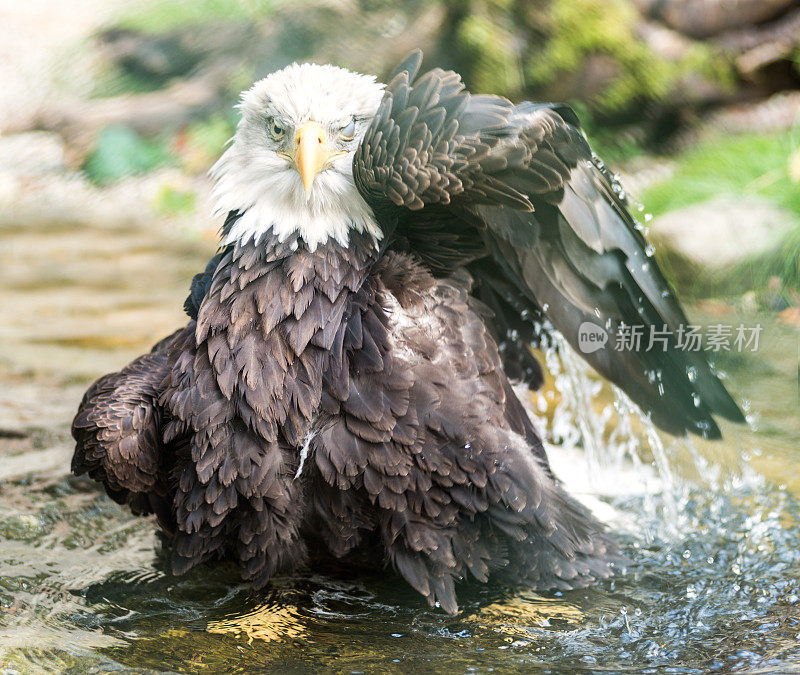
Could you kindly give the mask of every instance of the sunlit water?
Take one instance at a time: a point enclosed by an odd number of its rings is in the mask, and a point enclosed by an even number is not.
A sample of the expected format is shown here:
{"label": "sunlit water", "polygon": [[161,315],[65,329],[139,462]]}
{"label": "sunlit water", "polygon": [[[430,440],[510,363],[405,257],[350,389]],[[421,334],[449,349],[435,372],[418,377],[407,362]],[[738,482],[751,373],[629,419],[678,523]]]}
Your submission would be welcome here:
{"label": "sunlit water", "polygon": [[344,568],[277,578],[268,590],[256,593],[239,582],[232,567],[214,564],[176,579],[167,572],[153,521],[134,518],[102,495],[91,481],[69,477],[69,418],[90,379],[125,362],[181,321],[179,309],[189,278],[214,245],[142,230],[42,227],[0,229],[0,561],[0,668],[23,672],[134,669],[188,672],[274,668],[285,672],[315,670],[342,672],[516,672],[635,671],[639,672],[790,671],[800,668],[800,524],[797,520],[799,438],[797,383],[798,332],[772,316],[742,316],[723,306],[698,308],[715,314],[713,321],[763,323],[764,331],[759,353],[719,359],[732,390],[747,403],[755,430],[727,426],[721,444],[655,438],[624,400],[588,379],[575,359],[548,357],[559,391],[550,387],[539,401],[556,472],[606,520],[635,564],[626,575],[584,591],[542,594],[483,587],[461,588],[461,613],[454,618],[431,608],[399,579],[376,567],[374,576],[355,578]]}

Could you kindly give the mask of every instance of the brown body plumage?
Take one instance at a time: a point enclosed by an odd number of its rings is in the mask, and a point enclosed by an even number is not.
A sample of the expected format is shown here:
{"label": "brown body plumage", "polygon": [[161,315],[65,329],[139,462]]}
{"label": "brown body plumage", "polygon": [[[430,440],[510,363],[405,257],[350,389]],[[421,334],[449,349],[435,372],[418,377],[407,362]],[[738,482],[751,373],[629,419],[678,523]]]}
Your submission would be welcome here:
{"label": "brown body plumage", "polygon": [[[72,467],[106,483],[112,497],[141,513],[156,512],[162,525],[175,535],[174,569],[179,572],[212,557],[237,559],[244,577],[262,586],[275,572],[293,569],[305,560],[304,532],[315,532],[333,556],[343,556],[377,535],[389,560],[421,594],[455,612],[454,580],[470,575],[485,582],[491,569],[503,569],[507,577],[545,587],[578,587],[610,573],[605,555],[611,547],[587,512],[562,492],[550,475],[543,449],[502,371],[496,344],[471,306],[466,279],[437,281],[408,256],[390,255],[380,259],[368,242],[354,242],[347,250],[339,246],[289,252],[287,244],[234,247],[220,259],[197,319],[120,373],[105,377],[87,393],[73,428],[80,447]],[[309,457],[300,470],[300,449],[307,446]]]}
{"label": "brown body plumage", "polygon": [[[244,578],[262,586],[275,572],[292,570],[306,561],[309,544],[339,558],[370,547],[430,601],[456,612],[455,581],[495,577],[540,588],[577,588],[610,575],[618,554],[596,520],[562,490],[551,473],[540,441],[503,368],[535,385],[542,376],[527,347],[536,335],[533,319],[547,317],[573,341],[586,317],[614,324],[677,325],[684,316],[655,263],[646,263],[645,243],[603,166],[594,160],[571,112],[562,106],[513,104],[495,97],[470,97],[455,74],[434,70],[413,83],[420,56],[411,56],[384,91],[370,79],[326,66],[293,66],[268,77],[244,96],[238,135],[215,169],[217,202],[227,213],[221,250],[195,279],[186,306],[191,322],[121,371],[101,378],[86,394],[72,428],[77,444],[72,469],[101,481],[111,496],[140,514],[153,513],[174,539],[173,567],[177,573],[210,559],[235,559]],[[662,354],[596,352],[586,359],[623,388],[666,429],[719,435],[713,413],[739,420],[742,414],[700,355],[681,353],[673,346]]]}

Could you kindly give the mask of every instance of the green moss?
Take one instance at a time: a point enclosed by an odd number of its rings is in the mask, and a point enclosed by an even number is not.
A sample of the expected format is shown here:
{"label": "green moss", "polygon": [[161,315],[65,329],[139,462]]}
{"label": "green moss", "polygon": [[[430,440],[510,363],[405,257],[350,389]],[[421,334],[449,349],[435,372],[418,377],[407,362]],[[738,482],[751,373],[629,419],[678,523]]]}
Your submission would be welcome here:
{"label": "green moss", "polygon": [[668,179],[651,187],[643,197],[648,211],[657,214],[707,200],[720,194],[742,195],[756,195],[772,200],[778,205],[800,215],[800,189],[789,174],[789,159],[798,146],[800,133],[790,131],[771,134],[752,133],[728,136],[716,136],[708,139],[676,158],[677,164],[674,174]]}
{"label": "green moss", "polygon": [[174,158],[167,144],[162,141],[143,138],[130,128],[122,126],[109,126],[102,131],[91,153],[82,167],[91,181],[100,185],[111,183],[129,175],[144,173],[174,162]]}
{"label": "green moss", "polygon": [[581,69],[589,57],[599,55],[609,58],[616,72],[608,85],[589,102],[594,108],[607,113],[628,109],[639,101],[662,100],[671,92],[678,78],[689,73],[697,73],[725,88],[734,85],[733,67],[724,57],[705,45],[694,45],[683,59],[677,62],[669,61],[655,54],[635,33],[640,16],[630,0],[551,0],[543,14],[544,24],[537,28],[545,34],[544,40],[531,39],[525,70],[529,84],[542,90],[557,84],[559,79]]}
{"label": "green moss", "polygon": [[[499,11],[491,15],[480,13],[470,13],[461,22],[456,32],[457,44],[469,65],[471,87],[474,91],[494,93],[514,97],[521,91],[523,83],[520,59],[513,46],[515,42],[510,30],[502,23],[503,9],[509,9],[503,6],[492,8]],[[489,1],[488,5],[509,4]]]}
{"label": "green moss", "polygon": [[216,21],[252,21],[260,19],[271,14],[275,4],[273,0],[145,0],[134,3],[122,14],[117,23],[121,27],[155,34],[168,32],[180,27],[201,24]]}
{"label": "green moss", "polygon": [[737,73],[734,65],[728,56],[706,44],[700,43],[693,43],[688,54],[682,61],[675,65],[676,72],[680,75],[687,75],[692,74],[701,76],[718,85],[722,90],[730,92],[734,91],[737,84]]}
{"label": "green moss", "polygon": [[588,57],[595,54],[606,54],[618,65],[618,71],[609,87],[600,94],[596,103],[599,107],[611,110],[622,108],[634,101],[643,98],[655,99],[663,97],[667,93],[675,75],[667,62],[658,58],[634,35],[634,27],[637,16],[635,8],[625,0],[552,0],[548,14],[551,24],[548,28],[549,37],[540,49],[534,49],[527,62],[526,74],[534,85],[546,86],[565,74],[580,68]]}

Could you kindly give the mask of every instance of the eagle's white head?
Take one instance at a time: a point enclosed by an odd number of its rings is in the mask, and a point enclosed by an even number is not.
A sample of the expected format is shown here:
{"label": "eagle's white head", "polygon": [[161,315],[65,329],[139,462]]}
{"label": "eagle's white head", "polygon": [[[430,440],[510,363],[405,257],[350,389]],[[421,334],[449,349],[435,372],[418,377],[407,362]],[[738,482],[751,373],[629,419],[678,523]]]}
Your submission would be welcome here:
{"label": "eagle's white head", "polygon": [[282,240],[297,232],[312,250],[332,237],[346,247],[349,230],[367,231],[378,240],[382,235],[370,208],[357,191],[352,174],[353,156],[382,98],[384,86],[373,78],[329,65],[293,64],[259,81],[243,94],[240,105],[241,118],[230,146],[211,170],[215,184],[212,194],[217,211],[223,214],[236,209],[243,214],[230,230],[224,243],[247,240],[271,232]]}

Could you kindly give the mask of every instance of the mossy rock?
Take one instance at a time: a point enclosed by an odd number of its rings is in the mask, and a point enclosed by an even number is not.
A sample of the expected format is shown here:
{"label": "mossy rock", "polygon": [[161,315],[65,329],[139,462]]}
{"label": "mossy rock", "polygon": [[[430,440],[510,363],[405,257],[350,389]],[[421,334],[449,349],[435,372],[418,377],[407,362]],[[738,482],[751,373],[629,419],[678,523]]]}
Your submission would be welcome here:
{"label": "mossy rock", "polygon": [[637,33],[641,17],[631,0],[462,0],[451,5],[450,14],[454,60],[462,65],[465,77],[473,90],[503,94],[513,99],[536,98],[581,101],[591,110],[607,116],[632,109],[640,102],[671,100],[683,78],[694,73],[722,88],[732,84],[732,70],[724,58],[705,45],[695,44],[682,58],[671,60],[653,52]]}

